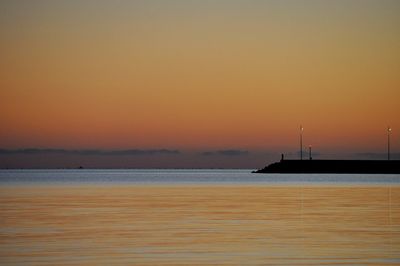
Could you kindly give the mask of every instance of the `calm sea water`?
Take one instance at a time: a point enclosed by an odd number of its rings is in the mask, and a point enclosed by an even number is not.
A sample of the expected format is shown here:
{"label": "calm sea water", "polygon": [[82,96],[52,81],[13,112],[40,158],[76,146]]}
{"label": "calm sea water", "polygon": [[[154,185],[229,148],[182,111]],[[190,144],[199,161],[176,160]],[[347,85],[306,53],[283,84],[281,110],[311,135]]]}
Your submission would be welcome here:
{"label": "calm sea water", "polygon": [[1,170],[0,175],[0,265],[400,265],[400,175],[278,175],[250,174],[248,170]]}
{"label": "calm sea water", "polygon": [[201,184],[255,184],[259,183],[268,184],[297,184],[301,183],[314,184],[351,184],[400,184],[400,175],[360,174],[252,174],[250,169],[240,170],[179,170],[168,170],[164,169],[160,170],[102,170],[0,170],[0,184],[24,184],[28,183],[43,184],[57,183],[74,184],[88,183],[111,184],[125,183],[140,184],[185,184],[189,183],[194,184],[198,183]]}

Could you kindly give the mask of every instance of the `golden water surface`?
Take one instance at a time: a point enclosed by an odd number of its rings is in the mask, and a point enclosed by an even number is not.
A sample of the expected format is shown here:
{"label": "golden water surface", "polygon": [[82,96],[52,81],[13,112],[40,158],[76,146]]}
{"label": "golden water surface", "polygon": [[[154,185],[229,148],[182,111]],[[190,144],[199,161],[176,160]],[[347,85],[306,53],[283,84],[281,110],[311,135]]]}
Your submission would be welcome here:
{"label": "golden water surface", "polygon": [[6,265],[69,265],[73,264],[96,265],[316,265],[342,264],[347,265],[391,265],[400,264],[400,186],[310,186],[224,185],[70,185],[17,186],[8,185],[0,188],[0,263]]}

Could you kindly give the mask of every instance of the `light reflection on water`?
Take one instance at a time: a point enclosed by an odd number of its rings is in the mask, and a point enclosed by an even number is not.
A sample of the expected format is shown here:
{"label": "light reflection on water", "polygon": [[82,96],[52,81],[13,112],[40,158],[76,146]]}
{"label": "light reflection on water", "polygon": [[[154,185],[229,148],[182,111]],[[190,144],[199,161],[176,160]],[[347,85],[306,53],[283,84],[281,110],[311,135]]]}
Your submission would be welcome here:
{"label": "light reflection on water", "polygon": [[0,187],[0,263],[10,265],[24,264],[51,265],[57,264],[130,265],[270,265],[371,264],[379,265],[400,263],[400,185],[372,186],[344,185],[340,186],[296,185],[275,186],[252,184],[231,186],[203,184],[160,185],[120,184],[99,185],[81,184],[68,185],[46,184],[32,186],[21,184]]}

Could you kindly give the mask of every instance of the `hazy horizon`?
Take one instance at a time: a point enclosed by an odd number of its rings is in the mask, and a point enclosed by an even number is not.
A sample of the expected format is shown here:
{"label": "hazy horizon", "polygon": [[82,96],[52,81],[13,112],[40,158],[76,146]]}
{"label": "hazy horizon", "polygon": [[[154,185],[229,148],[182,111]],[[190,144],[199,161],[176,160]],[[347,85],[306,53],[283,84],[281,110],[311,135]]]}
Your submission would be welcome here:
{"label": "hazy horizon", "polygon": [[[28,149],[0,149],[0,169],[8,169],[23,168],[21,169],[37,168],[41,169],[46,168],[70,168],[75,169],[80,167],[87,168],[111,169],[120,168],[164,168],[181,169],[203,168],[240,169],[259,169],[270,163],[279,161],[282,153],[272,151],[258,150],[225,149],[217,150],[189,150],[167,149],[117,149],[113,150],[93,149],[46,149],[30,148]],[[348,153],[322,153],[318,151],[314,151],[311,158],[316,159],[387,160],[387,153],[358,152]],[[286,159],[299,159],[299,151],[295,152],[287,151],[283,153]],[[391,159],[396,160],[400,159],[400,153],[391,153]],[[309,160],[309,155],[308,150],[304,150],[303,156],[304,160]]]}

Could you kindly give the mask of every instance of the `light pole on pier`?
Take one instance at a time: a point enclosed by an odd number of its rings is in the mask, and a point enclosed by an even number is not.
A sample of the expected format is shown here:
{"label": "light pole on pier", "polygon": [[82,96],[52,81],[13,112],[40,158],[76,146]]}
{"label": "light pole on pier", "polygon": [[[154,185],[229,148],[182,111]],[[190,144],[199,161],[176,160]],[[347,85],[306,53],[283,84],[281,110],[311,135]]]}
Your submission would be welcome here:
{"label": "light pole on pier", "polygon": [[387,157],[389,161],[390,159],[390,138],[391,130],[390,126],[388,126],[387,131]]}
{"label": "light pole on pier", "polygon": [[300,158],[302,161],[303,157],[303,142],[302,144],[303,140],[303,128],[301,124],[300,127]]}

